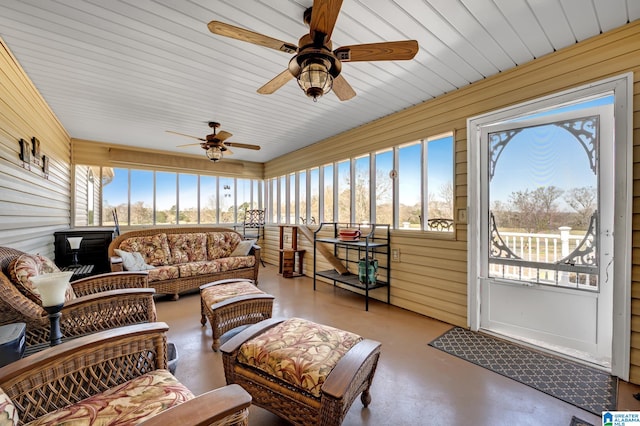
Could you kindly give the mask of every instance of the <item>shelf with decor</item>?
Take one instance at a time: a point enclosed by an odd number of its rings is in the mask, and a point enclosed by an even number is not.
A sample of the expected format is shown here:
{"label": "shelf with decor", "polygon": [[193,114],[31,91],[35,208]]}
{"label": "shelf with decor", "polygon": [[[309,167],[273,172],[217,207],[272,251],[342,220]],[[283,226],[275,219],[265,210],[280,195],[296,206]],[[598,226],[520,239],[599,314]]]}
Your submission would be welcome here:
{"label": "shelf with decor", "polygon": [[[334,286],[338,283],[363,291],[365,298],[365,310],[368,311],[370,291],[381,288],[386,288],[386,303],[390,303],[390,224],[372,224],[329,222],[322,222],[314,233],[314,291],[316,287],[316,279],[320,277],[333,281]],[[335,268],[327,270],[318,270],[318,254],[322,254]],[[325,245],[329,245],[333,250],[327,249]]]}

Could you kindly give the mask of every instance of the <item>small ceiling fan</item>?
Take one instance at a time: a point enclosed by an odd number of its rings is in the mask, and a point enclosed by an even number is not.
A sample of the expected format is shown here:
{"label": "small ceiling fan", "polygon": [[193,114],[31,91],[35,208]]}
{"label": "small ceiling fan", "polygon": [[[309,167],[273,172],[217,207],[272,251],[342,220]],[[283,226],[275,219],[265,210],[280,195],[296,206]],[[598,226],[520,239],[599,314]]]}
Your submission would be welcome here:
{"label": "small ceiling fan", "polygon": [[199,145],[206,150],[206,154],[209,159],[214,162],[221,161],[224,152],[228,155],[234,154],[229,149],[229,147],[248,149],[255,150],[260,150],[260,146],[256,145],[232,142],[226,142],[226,140],[233,135],[229,132],[223,131],[216,133],[216,129],[220,128],[220,123],[211,121],[212,122],[208,122],[209,127],[213,129],[213,134],[208,134],[205,138],[197,137],[172,131],[166,131],[166,132],[202,141],[198,143],[180,145],[177,147],[182,147]]}
{"label": "small ceiling fan", "polygon": [[224,36],[293,54],[296,54],[290,61],[287,69],[257,90],[261,94],[271,94],[283,86],[290,80],[295,77],[303,91],[315,101],[324,94],[332,90],[341,101],[349,100],[357,94],[341,74],[342,62],[404,60],[412,59],[418,51],[418,43],[414,40],[410,40],[343,46],[332,51],[331,37],[343,0],[313,0],[313,6],[304,12],[304,21],[310,28],[310,32],[300,38],[297,46],[268,36],[218,21],[211,21],[208,25],[209,30],[215,34]]}

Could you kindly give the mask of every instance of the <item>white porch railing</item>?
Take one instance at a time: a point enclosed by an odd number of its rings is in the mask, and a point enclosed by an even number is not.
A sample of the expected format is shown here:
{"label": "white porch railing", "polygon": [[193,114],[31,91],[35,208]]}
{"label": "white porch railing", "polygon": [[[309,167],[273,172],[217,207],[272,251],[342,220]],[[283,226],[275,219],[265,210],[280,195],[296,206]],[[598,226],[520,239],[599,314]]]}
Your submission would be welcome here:
{"label": "white porch railing", "polygon": [[[510,251],[523,260],[500,259],[490,258],[489,263],[489,276],[497,278],[510,279],[554,285],[582,288],[592,290],[597,289],[597,277],[590,273],[575,273],[570,271],[565,267],[559,269],[551,265],[566,257],[579,247],[585,235],[570,235],[571,227],[559,227],[559,234],[538,234],[511,232],[501,232],[500,236]],[[581,266],[578,258],[575,264],[569,266]],[[544,264],[549,264],[549,269],[544,268]]]}

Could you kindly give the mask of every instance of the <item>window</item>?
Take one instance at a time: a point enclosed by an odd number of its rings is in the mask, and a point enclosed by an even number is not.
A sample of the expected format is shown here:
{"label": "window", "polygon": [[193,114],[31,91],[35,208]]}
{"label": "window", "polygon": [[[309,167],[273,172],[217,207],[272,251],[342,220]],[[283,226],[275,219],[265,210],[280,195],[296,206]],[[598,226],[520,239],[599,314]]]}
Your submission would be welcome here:
{"label": "window", "polygon": [[375,185],[375,223],[393,224],[393,181],[392,177],[393,165],[393,150],[388,150],[376,153],[375,160],[376,168]]}
{"label": "window", "polygon": [[298,218],[299,219],[298,223],[305,224],[307,223],[307,175],[306,171],[301,171],[298,175],[299,188],[298,193],[298,207],[299,211]]}
{"label": "window", "polygon": [[218,204],[217,178],[210,176],[200,176],[200,223],[209,224],[213,224],[218,223]]}
{"label": "window", "polygon": [[422,174],[422,155],[421,151],[422,145],[419,141],[400,147],[398,151],[399,160],[398,165],[399,209],[398,213],[399,221],[398,227],[405,229],[421,229],[421,218],[422,210],[421,206],[422,194],[421,178]]}
{"label": "window", "polygon": [[179,197],[178,202],[178,209],[179,213],[178,220],[178,224],[197,224],[199,208],[198,203],[198,176],[190,174],[178,174],[178,193]]}
{"label": "window", "polygon": [[237,202],[236,202],[238,213],[238,219],[242,221],[247,210],[251,210],[251,180],[247,179],[237,179]]}
{"label": "window", "polygon": [[370,220],[370,182],[371,178],[370,173],[370,155],[357,158],[354,162],[354,176],[355,174],[353,190],[355,201],[355,208],[354,212],[355,216],[355,222],[360,223],[368,223]]}
{"label": "window", "polygon": [[322,221],[327,222],[334,222],[334,169],[332,164],[330,165],[325,165],[323,168],[323,176],[324,180],[323,187],[323,195],[322,193],[324,208]]}
{"label": "window", "polygon": [[234,178],[219,177],[220,192],[219,205],[220,212],[219,219],[220,223],[228,224],[235,222],[235,201]]}
{"label": "window", "polygon": [[157,172],[155,174],[156,181],[155,186],[155,223],[159,225],[172,224],[177,224],[177,173]]}
{"label": "window", "polygon": [[309,170],[310,189],[309,194],[310,217],[308,223],[313,224],[319,223],[318,221],[320,217],[320,199],[319,172],[319,168],[313,168]]}
{"label": "window", "polygon": [[453,231],[454,188],[453,184],[454,172],[454,149],[453,138],[450,134],[446,136],[430,139],[425,143],[426,163],[426,180],[424,183],[425,191],[427,195],[427,215],[426,230],[435,231],[442,231],[449,232]]}
{"label": "window", "polygon": [[338,213],[338,222],[351,222],[351,177],[350,173],[351,167],[351,160],[348,160],[337,163],[338,176],[337,187],[338,188],[337,197]]}
{"label": "window", "polygon": [[154,192],[153,171],[130,170],[130,201],[129,205],[130,213],[130,218],[129,223],[132,225],[153,225],[154,199]]}

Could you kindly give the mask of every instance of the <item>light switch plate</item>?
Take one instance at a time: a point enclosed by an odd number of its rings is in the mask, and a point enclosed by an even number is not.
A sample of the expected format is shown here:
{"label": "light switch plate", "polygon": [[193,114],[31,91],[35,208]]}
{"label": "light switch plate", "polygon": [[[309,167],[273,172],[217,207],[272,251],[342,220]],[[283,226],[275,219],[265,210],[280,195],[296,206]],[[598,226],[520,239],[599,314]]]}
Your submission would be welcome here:
{"label": "light switch plate", "polygon": [[459,223],[466,224],[467,222],[467,209],[465,208],[458,210],[458,217],[457,219]]}
{"label": "light switch plate", "polygon": [[396,248],[392,248],[391,251],[391,260],[394,262],[400,262],[400,249]]}

